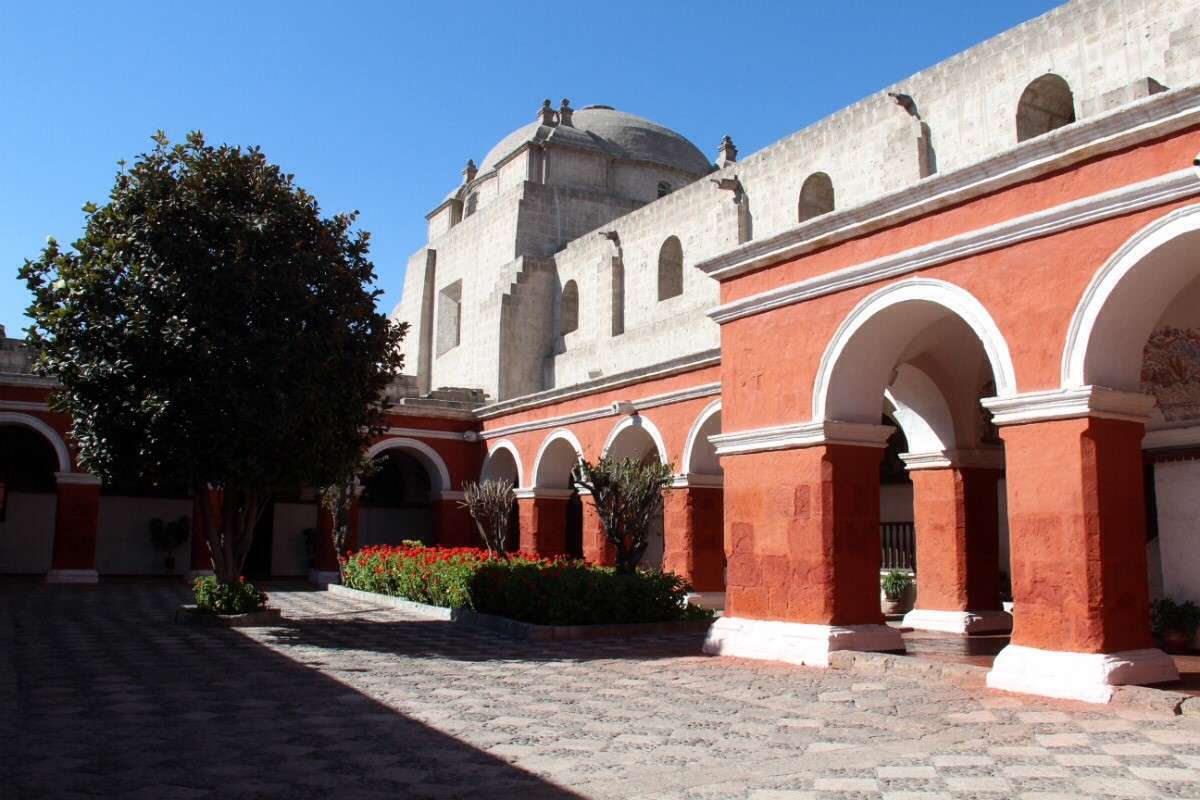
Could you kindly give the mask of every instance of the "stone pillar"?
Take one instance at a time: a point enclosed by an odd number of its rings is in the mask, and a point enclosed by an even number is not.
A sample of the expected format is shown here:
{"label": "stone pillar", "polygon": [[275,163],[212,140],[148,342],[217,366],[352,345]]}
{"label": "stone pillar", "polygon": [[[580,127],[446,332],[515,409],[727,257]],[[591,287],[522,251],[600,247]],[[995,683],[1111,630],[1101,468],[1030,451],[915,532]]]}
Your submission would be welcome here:
{"label": "stone pillar", "polygon": [[1002,453],[985,451],[946,453],[930,459],[930,454],[904,454],[912,478],[918,573],[916,607],[904,617],[905,627],[965,634],[1012,630],[1011,616],[1002,610],[999,592],[999,541],[998,482],[1002,475]]}
{"label": "stone pillar", "polygon": [[483,543],[478,534],[473,520],[465,509],[459,506],[459,501],[463,499],[463,493],[459,491],[442,491],[432,505],[434,524],[434,544],[444,547],[483,547]]}
{"label": "stone pillar", "polygon": [[584,560],[595,564],[608,565],[616,564],[616,549],[608,540],[591,496],[589,492],[581,492],[582,506],[583,550]]}
{"label": "stone pillar", "polygon": [[714,437],[725,473],[725,534],[728,568],[725,615],[712,626],[705,644],[705,652],[827,666],[831,650],[904,650],[899,631],[885,625],[879,599],[879,465],[886,439],[893,429],[887,426],[826,422],[805,429],[802,436],[814,446],[766,452],[746,452],[758,442],[740,440],[745,434],[724,434]]}
{"label": "stone pillar", "polygon": [[535,553],[540,556],[551,557],[565,553],[566,539],[567,507],[572,489],[525,489],[517,491],[517,501],[521,533],[520,550]]}
{"label": "stone pillar", "polygon": [[101,481],[95,476],[85,473],[56,473],[57,491],[56,515],[51,567],[46,577],[48,583],[98,583],[95,559]]}
{"label": "stone pillar", "polygon": [[997,656],[987,684],[995,688],[1107,703],[1114,685],[1163,682],[1178,678],[1173,659],[1153,647],[1149,626],[1146,542],[1141,443],[1152,398],[1093,387],[988,400],[1006,446],[1008,506],[1013,571],[1014,623],[1012,643]]}
{"label": "stone pillar", "polygon": [[723,489],[719,486],[695,486],[697,476],[679,476],[664,498],[664,524],[665,542],[664,569],[684,577],[699,595],[723,595],[725,588],[725,562],[723,518]]}

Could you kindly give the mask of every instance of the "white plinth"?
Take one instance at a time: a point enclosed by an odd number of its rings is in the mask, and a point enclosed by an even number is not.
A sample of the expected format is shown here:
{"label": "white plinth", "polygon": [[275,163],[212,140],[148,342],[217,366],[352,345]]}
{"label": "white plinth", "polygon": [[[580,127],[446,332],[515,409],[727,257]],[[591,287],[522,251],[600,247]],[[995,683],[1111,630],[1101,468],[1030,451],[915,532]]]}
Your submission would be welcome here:
{"label": "white plinth", "polygon": [[1143,649],[1100,654],[1045,650],[1010,644],[998,654],[987,677],[987,686],[995,689],[1096,703],[1108,703],[1112,696],[1113,687],[1119,685],[1160,683],[1179,679],[1174,659],[1158,649]]}
{"label": "white plinth", "polygon": [[709,592],[691,592],[686,597],[686,602],[702,608],[714,610],[723,610],[725,602],[725,592]]}
{"label": "white plinth", "polygon": [[974,634],[1008,632],[1012,631],[1012,615],[1003,611],[947,611],[914,609],[905,615],[902,626],[920,630],[937,631],[961,634]]}
{"label": "white plinth", "polygon": [[904,646],[900,631],[885,625],[861,625],[837,626],[723,617],[714,622],[707,634],[703,649],[705,653],[824,667],[829,665],[829,653],[838,650],[880,651],[904,651]]}
{"label": "white plinth", "polygon": [[98,572],[94,569],[50,569],[46,575],[46,582],[64,584],[93,584],[98,583],[99,577]]}
{"label": "white plinth", "polygon": [[340,576],[338,571],[325,571],[313,569],[309,573],[308,578],[309,582],[321,586],[340,583]]}

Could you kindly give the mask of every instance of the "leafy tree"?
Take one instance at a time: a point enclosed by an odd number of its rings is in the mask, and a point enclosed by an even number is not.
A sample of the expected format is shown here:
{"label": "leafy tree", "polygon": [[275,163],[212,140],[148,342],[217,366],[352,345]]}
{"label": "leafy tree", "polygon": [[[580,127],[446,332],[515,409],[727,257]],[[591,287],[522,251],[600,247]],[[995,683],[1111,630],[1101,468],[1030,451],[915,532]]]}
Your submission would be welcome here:
{"label": "leafy tree", "polygon": [[488,479],[477,484],[469,482],[464,485],[464,499],[458,504],[467,510],[473,519],[489,553],[495,553],[506,558],[506,540],[511,510],[515,499],[514,487],[510,481]]}
{"label": "leafy tree", "polygon": [[319,490],[320,505],[330,514],[331,522],[330,536],[338,567],[339,579],[344,582],[344,574],[343,563],[347,557],[347,551],[351,527],[350,520],[353,503],[362,490],[362,480],[376,473],[380,467],[379,461],[368,458],[364,455],[357,461],[349,465],[346,471],[336,476],[334,480]]}
{"label": "leafy tree", "polygon": [[213,489],[220,501],[212,512],[204,502],[197,532],[205,535],[217,578],[226,585],[237,581],[259,517],[273,491],[331,484],[357,461],[384,418],[384,390],[403,364],[398,347],[405,331],[376,310],[367,232],[352,230],[356,212],[322,217],[317,201],[255,147],[210,146],[198,132],[175,146],[159,131],[154,148],[129,167],[121,163],[107,205],[86,204],[86,233],[67,250],[51,238],[38,259],[26,262],[19,272],[32,294],[30,340],[39,350],[37,369],[61,382],[52,406],[71,416],[81,464],[106,480],[134,478],[153,485],[180,483],[197,492]]}
{"label": "leafy tree", "polygon": [[657,462],[643,462],[633,459],[616,460],[603,457],[597,462],[580,461],[573,471],[573,478],[576,484],[590,492],[607,539],[616,548],[616,568],[619,573],[632,573],[640,562],[647,547],[650,529],[656,515],[662,506],[664,489],[670,484],[673,472],[671,465]]}

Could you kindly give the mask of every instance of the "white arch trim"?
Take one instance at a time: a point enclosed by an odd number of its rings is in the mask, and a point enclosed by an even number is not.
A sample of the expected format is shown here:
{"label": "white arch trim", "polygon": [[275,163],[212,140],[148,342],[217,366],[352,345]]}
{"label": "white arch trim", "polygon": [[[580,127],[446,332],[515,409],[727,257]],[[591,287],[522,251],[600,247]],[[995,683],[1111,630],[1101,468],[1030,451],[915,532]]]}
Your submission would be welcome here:
{"label": "white arch trim", "polygon": [[1088,350],[1098,317],[1114,292],[1128,273],[1155,250],[1181,235],[1200,230],[1200,204],[1177,209],[1152,222],[1137,232],[1116,251],[1095,274],[1085,291],[1071,319],[1066,339],[1061,367],[1061,388],[1081,388],[1087,385],[1085,373]]}
{"label": "white arch trim", "polygon": [[399,449],[412,451],[419,454],[428,467],[432,467],[436,474],[439,485],[433,487],[433,492],[450,491],[453,487],[449,471],[442,457],[426,443],[406,437],[394,437],[379,441],[370,447],[367,452],[367,458],[371,459],[391,449]]}
{"label": "white arch trim", "polygon": [[58,472],[63,473],[71,473],[71,461],[67,445],[57,431],[44,421],[31,415],[15,412],[0,411],[0,424],[13,424],[31,428],[39,433],[48,440],[54,450],[58,464]]}
{"label": "white arch trim", "polygon": [[560,440],[566,441],[572,448],[576,454],[577,458],[583,458],[583,448],[578,439],[572,432],[563,427],[552,432],[544,439],[537,452],[533,467],[531,484],[536,487],[544,456],[554,442]]}
{"label": "white arch trim", "polygon": [[680,470],[683,475],[688,475],[692,474],[693,453],[700,431],[710,418],[721,411],[722,401],[718,398],[710,403],[700,412],[690,430],[685,441],[682,465]]}
{"label": "white arch trim", "polygon": [[516,466],[517,474],[517,488],[525,486],[523,467],[521,458],[519,452],[514,443],[507,439],[502,439],[496,441],[490,445],[481,472],[481,479],[487,472],[487,468],[490,461],[497,452],[502,450],[506,451],[511,455]]}
{"label": "white arch trim", "polygon": [[1007,344],[1000,330],[981,302],[963,288],[942,280],[923,278],[914,278],[886,286],[863,299],[848,315],[836,331],[821,358],[813,393],[813,421],[826,419],[826,406],[833,374],[844,350],[863,326],[878,313],[901,302],[923,301],[943,306],[961,318],[979,338],[992,369],[998,397],[1007,397],[1017,394],[1015,371]]}
{"label": "white arch trim", "polygon": [[910,452],[918,453],[950,450],[956,447],[956,435],[953,416],[948,403],[936,383],[927,373],[911,364],[901,364],[891,386],[884,391],[884,397],[893,407],[893,418],[903,431]]}
{"label": "white arch trim", "polygon": [[615,425],[607,438],[601,453],[606,456],[620,434],[630,427],[639,427],[651,437],[661,463],[669,464],[666,445],[662,436],[658,429],[650,419],[635,413],[623,419]]}

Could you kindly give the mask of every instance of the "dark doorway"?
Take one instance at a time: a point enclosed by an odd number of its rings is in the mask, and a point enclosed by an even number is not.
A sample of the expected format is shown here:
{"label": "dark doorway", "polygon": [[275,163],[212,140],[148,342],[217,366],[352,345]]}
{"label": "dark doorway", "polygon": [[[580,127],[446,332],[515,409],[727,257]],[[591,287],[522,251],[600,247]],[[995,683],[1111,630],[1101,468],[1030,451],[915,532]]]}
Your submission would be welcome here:
{"label": "dark doorway", "polygon": [[270,500],[267,504],[260,517],[256,526],[253,540],[243,568],[243,575],[249,579],[261,579],[270,577],[271,573],[273,538],[274,508],[274,501]]}
{"label": "dark doorway", "polygon": [[578,559],[583,559],[583,523],[582,519],[583,507],[580,495],[575,491],[568,500],[566,512],[567,516],[565,534],[565,551],[568,556]]}

